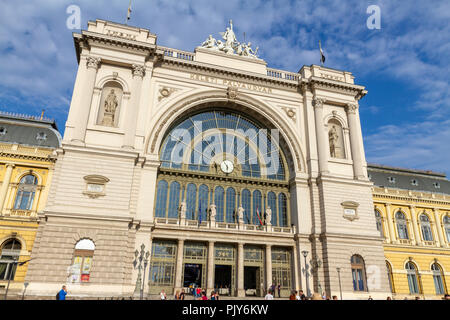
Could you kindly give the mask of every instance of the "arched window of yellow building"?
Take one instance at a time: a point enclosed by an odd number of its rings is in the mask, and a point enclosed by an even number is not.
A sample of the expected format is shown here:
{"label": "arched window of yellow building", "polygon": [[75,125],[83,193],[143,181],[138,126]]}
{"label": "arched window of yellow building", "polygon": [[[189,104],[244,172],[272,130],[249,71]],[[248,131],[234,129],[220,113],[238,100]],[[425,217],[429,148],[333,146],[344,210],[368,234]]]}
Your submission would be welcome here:
{"label": "arched window of yellow building", "polygon": [[395,293],[393,278],[393,275],[392,268],[389,262],[387,260],[386,262],[386,266],[388,277],[391,292],[394,293]]}
{"label": "arched window of yellow building", "polygon": [[1,245],[0,250],[0,280],[14,280],[14,278],[17,266],[17,261],[19,260],[21,248],[21,244],[17,239],[13,238],[6,241]]}
{"label": "arched window of yellow building", "polygon": [[441,295],[445,293],[445,288],[443,280],[442,271],[442,270],[438,263],[433,263],[431,267],[432,273],[433,273],[433,277],[436,293],[437,295]]}
{"label": "arched window of yellow building", "polygon": [[20,180],[16,197],[14,206],[14,210],[31,210],[32,208],[38,182],[38,180],[36,176],[30,174],[25,176]]}
{"label": "arched window of yellow building", "polygon": [[407,222],[404,214],[400,211],[398,211],[395,216],[397,225],[398,235],[399,239],[409,239],[408,233]]}
{"label": "arched window of yellow building", "polygon": [[433,241],[433,237],[432,233],[429,219],[427,215],[425,214],[421,214],[420,217],[420,223],[422,232],[422,236],[424,241]]}
{"label": "arched window of yellow building", "polygon": [[351,258],[351,265],[352,273],[353,287],[354,291],[366,291],[367,288],[366,281],[365,266],[364,261],[362,257],[358,255],[353,255]]}
{"label": "arched window of yellow building", "polygon": [[411,294],[418,294],[420,293],[420,289],[419,287],[417,269],[413,262],[408,262],[405,267],[407,272],[407,276],[409,288]]}
{"label": "arched window of yellow building", "polygon": [[71,267],[71,278],[68,280],[73,283],[85,282],[89,282],[93,258],[94,255],[95,245],[91,240],[87,239],[83,239],[78,241],[75,248],[73,263]]}
{"label": "arched window of yellow building", "polygon": [[383,231],[382,218],[380,212],[377,210],[375,210],[376,224],[377,229],[380,233],[381,237],[385,238],[384,237],[384,233]]}
{"label": "arched window of yellow building", "polygon": [[447,243],[448,241],[450,244],[450,216],[447,214],[444,218],[443,220],[444,224],[445,231],[447,239]]}

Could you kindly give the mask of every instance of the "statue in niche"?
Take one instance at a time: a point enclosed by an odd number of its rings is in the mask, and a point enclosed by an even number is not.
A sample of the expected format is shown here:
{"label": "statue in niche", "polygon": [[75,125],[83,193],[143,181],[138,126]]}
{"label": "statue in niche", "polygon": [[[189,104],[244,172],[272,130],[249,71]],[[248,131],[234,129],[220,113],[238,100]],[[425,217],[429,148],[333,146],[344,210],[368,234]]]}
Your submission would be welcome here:
{"label": "statue in niche", "polygon": [[337,126],[333,125],[329,132],[329,139],[330,153],[331,157],[336,158],[338,157],[338,150],[339,148],[337,144],[339,137],[338,133],[337,132],[336,127]]}
{"label": "statue in niche", "polygon": [[184,202],[181,202],[179,209],[180,214],[180,218],[182,219],[186,219],[186,202],[182,201]]}
{"label": "statue in niche", "polygon": [[211,204],[209,208],[210,216],[210,220],[211,222],[215,222],[216,212],[216,206],[215,204]]}
{"label": "statue in niche", "polygon": [[272,212],[271,208],[270,207],[269,205],[266,210],[266,224],[267,226],[271,226]]}
{"label": "statue in niche", "polygon": [[238,222],[239,224],[243,224],[244,222],[244,213],[245,209],[243,207],[239,207],[238,210]]}
{"label": "statue in niche", "polygon": [[108,95],[105,100],[104,105],[104,114],[102,122],[102,125],[107,126],[112,126],[112,128],[115,124],[115,116],[116,110],[118,106],[118,100],[113,88]]}

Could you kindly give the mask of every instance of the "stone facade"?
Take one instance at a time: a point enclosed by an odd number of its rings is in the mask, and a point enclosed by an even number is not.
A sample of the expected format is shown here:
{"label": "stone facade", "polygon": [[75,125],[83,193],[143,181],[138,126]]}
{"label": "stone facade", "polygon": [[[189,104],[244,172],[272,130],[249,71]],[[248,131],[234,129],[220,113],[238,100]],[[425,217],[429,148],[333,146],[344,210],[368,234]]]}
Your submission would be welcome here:
{"label": "stone facade", "polygon": [[[366,94],[364,87],[354,84],[352,73],[316,66],[303,66],[298,74],[269,68],[263,60],[197,48],[194,53],[158,46],[157,37],[149,31],[97,19],[88,23],[88,29],[73,35],[79,66],[62,146],[58,153],[57,165],[47,207],[39,216],[40,224],[27,279],[30,283],[28,295],[51,295],[67,281],[78,241],[88,239],[95,244],[89,278],[81,283],[67,283],[71,296],[128,296],[136,293],[139,270],[134,264],[135,250],[157,248],[158,252],[149,252],[150,276],[158,268],[165,268],[169,280],[152,276],[149,282],[149,269],[144,274],[144,294],[158,292],[162,287],[171,291],[185,288],[186,264],[197,256],[196,270],[201,270],[201,284],[208,292],[216,286],[214,269],[222,258],[221,270],[230,270],[231,295],[244,296],[248,291],[248,278],[252,277],[256,295],[263,295],[273,281],[283,280],[282,295],[287,296],[292,289],[323,291],[330,295],[338,295],[342,290],[343,298],[385,297],[390,292],[386,274],[382,273],[376,284],[361,291],[353,289],[350,259],[355,255],[362,257],[366,270],[384,267],[382,240],[376,227],[371,196],[371,184],[367,175],[357,102]],[[160,153],[167,135],[176,123],[197,112],[218,109],[242,115],[268,129],[277,129],[281,135],[279,145],[286,170],[286,177],[279,181],[251,179],[220,173],[200,176],[185,170],[171,170],[163,167]],[[212,187],[221,183],[257,185],[267,192],[271,187],[287,191],[285,225],[266,225],[242,224],[236,221],[189,220],[178,216],[156,216],[157,185],[164,176],[181,181],[181,190],[176,201],[184,201],[186,183],[203,179]],[[101,125],[103,88],[109,88],[112,81],[122,92],[114,124]],[[330,121],[340,124],[343,134],[344,158],[331,158],[328,134]],[[221,245],[229,245],[233,263],[227,268],[226,256],[222,257],[215,251]],[[158,248],[162,240],[168,243],[165,251]],[[341,267],[341,290],[336,267]],[[199,256],[191,255],[198,248]],[[304,251],[308,252],[305,265]]]}

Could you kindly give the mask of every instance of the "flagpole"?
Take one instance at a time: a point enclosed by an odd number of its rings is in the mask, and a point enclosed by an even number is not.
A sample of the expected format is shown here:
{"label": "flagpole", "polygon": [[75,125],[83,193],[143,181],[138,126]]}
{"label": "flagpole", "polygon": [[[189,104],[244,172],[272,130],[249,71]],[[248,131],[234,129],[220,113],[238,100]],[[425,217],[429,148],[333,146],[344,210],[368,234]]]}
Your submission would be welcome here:
{"label": "flagpole", "polygon": [[127,15],[125,24],[127,25],[128,21],[129,19],[130,21],[131,8],[132,0],[130,0],[129,5],[127,12]]}

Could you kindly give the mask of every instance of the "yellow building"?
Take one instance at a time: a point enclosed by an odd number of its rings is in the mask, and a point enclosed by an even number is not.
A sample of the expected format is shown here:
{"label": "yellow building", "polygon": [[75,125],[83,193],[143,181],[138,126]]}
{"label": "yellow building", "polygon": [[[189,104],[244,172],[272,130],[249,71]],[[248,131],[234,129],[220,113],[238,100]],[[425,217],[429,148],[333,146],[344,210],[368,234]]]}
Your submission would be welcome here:
{"label": "yellow building", "polygon": [[413,299],[417,296],[421,299],[442,299],[444,294],[449,294],[450,274],[450,182],[444,174],[428,171],[413,170],[374,165],[368,165],[369,177],[374,184],[373,191],[373,198],[377,227],[384,240],[384,249],[386,261],[386,271],[389,276],[392,294],[395,299]]}
{"label": "yellow building", "polygon": [[56,158],[54,154],[55,149],[61,146],[61,137],[54,122],[46,118],[12,114],[0,112],[0,179],[1,183],[0,190],[0,290],[2,300],[10,279],[8,294],[9,297],[22,294],[24,289],[24,279],[29,263],[20,264],[29,260],[35,239],[38,225],[38,216],[45,206]]}

